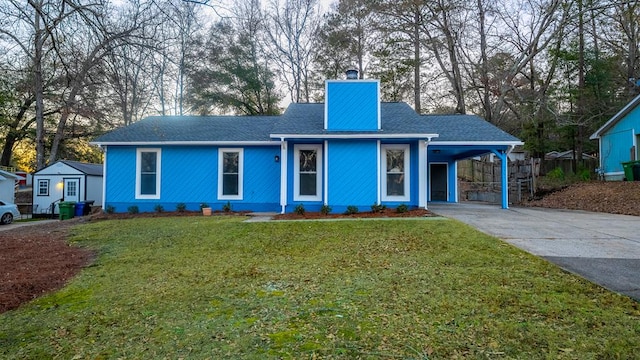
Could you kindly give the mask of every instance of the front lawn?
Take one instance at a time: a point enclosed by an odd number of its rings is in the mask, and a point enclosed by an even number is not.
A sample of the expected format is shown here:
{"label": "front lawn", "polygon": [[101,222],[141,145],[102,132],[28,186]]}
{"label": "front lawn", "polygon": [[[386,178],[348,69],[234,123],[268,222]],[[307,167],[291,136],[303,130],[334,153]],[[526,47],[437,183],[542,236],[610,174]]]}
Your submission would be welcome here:
{"label": "front lawn", "polygon": [[421,220],[243,223],[241,217],[178,217],[104,221],[78,226],[73,230],[72,243],[98,250],[98,259],[65,288],[0,316],[0,358],[63,358],[191,359],[248,358],[413,358],[417,359],[460,358],[634,358],[640,354],[640,311],[637,303],[566,273],[550,264],[453,220]]}

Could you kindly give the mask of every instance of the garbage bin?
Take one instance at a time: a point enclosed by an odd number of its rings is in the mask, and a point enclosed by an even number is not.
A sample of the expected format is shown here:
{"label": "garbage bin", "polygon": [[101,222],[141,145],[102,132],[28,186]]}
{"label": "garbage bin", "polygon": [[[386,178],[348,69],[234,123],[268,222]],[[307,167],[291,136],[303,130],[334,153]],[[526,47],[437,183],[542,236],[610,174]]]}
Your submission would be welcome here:
{"label": "garbage bin", "polygon": [[82,202],[79,202],[75,203],[75,210],[74,215],[78,217],[82,216],[84,215],[84,211],[86,204],[87,203],[80,201]]}
{"label": "garbage bin", "polygon": [[632,167],[633,180],[636,181],[640,181],[640,162],[635,162]]}
{"label": "garbage bin", "polygon": [[[634,167],[636,164],[640,164],[640,160],[635,160],[637,161],[633,161],[625,162],[621,163],[623,167],[624,171],[624,176],[625,180],[630,181],[640,181],[640,178],[636,177],[634,177]],[[640,173],[637,174],[640,175]]]}
{"label": "garbage bin", "polygon": [[60,220],[64,220],[73,218],[74,214],[75,202],[64,202],[64,201],[59,203],[59,212]]}
{"label": "garbage bin", "polygon": [[85,201],[84,204],[85,204],[84,207],[83,215],[85,216],[90,214],[91,212],[91,208],[93,205],[95,201],[93,200],[89,200],[91,201]]}

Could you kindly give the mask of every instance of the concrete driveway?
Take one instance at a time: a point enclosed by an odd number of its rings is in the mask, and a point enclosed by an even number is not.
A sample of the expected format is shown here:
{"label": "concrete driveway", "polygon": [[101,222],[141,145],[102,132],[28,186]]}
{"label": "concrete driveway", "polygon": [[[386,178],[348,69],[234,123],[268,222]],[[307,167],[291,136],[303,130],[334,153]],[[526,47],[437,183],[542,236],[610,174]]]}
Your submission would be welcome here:
{"label": "concrete driveway", "polygon": [[14,222],[10,224],[6,225],[0,225],[0,231],[5,231],[14,229],[22,227],[39,225],[60,221],[58,220],[37,220],[39,221],[19,222]]}
{"label": "concrete driveway", "polygon": [[542,257],[564,269],[579,275],[610,290],[624,294],[640,301],[640,217],[566,210],[516,207],[506,210],[494,205],[467,203],[457,204],[429,204],[429,210],[440,215],[459,220],[535,255]]}

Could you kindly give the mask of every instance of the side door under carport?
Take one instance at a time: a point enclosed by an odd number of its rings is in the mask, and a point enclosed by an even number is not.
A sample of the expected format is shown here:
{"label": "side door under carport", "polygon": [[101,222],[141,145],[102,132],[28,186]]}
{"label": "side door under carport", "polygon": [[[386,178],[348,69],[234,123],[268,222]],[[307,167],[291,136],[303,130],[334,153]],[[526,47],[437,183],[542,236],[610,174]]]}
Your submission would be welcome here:
{"label": "side door under carport", "polygon": [[448,201],[448,163],[429,163],[429,190],[430,188],[429,199],[431,201]]}

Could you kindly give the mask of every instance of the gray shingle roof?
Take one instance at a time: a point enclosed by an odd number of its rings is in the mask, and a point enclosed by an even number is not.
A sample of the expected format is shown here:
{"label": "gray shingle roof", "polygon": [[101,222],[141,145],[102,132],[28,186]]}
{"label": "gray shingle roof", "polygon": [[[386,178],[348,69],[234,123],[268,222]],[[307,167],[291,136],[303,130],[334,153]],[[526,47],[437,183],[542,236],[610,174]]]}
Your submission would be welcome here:
{"label": "gray shingle roof", "polygon": [[[174,142],[217,142],[236,141],[240,142],[263,141],[271,141],[270,134],[287,135],[312,135],[335,134],[336,132],[324,130],[324,103],[306,103],[302,104],[292,103],[282,116],[214,116],[150,117],[126,127],[118,129],[97,138],[94,142],[99,144],[106,143]],[[517,138],[497,128],[479,117],[472,115],[418,115],[407,103],[381,103],[381,114],[382,130],[372,132],[377,134],[440,134],[434,141],[481,141],[520,142]],[[340,132],[362,134],[371,132]]]}
{"label": "gray shingle roof", "polygon": [[86,163],[82,162],[67,160],[61,160],[59,161],[71,167],[88,175],[103,176],[103,165],[101,164]]}
{"label": "gray shingle roof", "polygon": [[114,130],[101,136],[93,141],[97,143],[109,143],[114,142],[118,143],[137,142],[167,142],[234,141],[242,142],[251,141],[269,141],[270,129],[278,116],[156,116],[152,116],[128,126]]}
{"label": "gray shingle roof", "polygon": [[428,127],[439,134],[439,138],[433,139],[433,142],[456,141],[474,142],[478,141],[493,142],[521,142],[521,140],[491,124],[478,116],[472,115],[423,115],[424,126]]}

